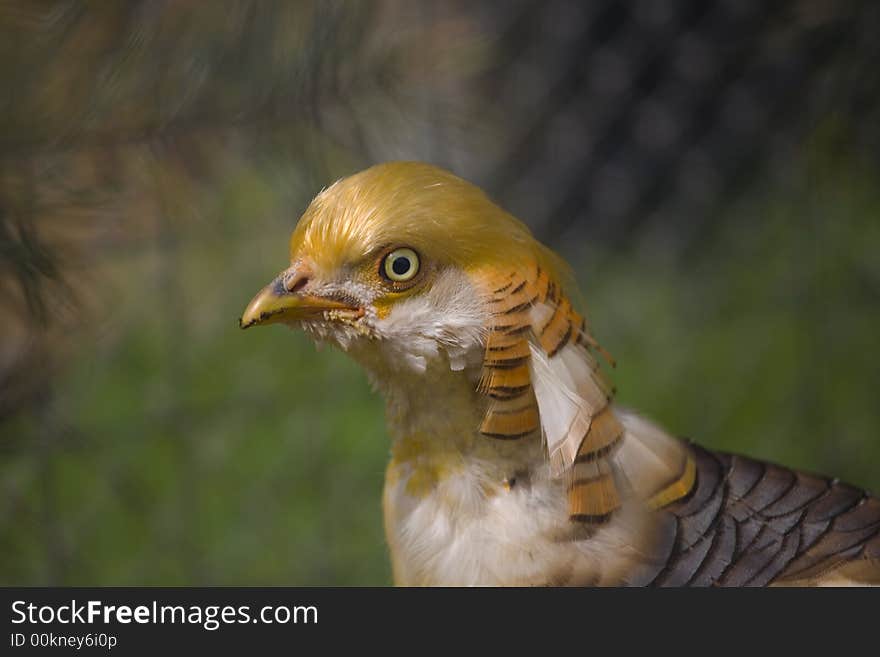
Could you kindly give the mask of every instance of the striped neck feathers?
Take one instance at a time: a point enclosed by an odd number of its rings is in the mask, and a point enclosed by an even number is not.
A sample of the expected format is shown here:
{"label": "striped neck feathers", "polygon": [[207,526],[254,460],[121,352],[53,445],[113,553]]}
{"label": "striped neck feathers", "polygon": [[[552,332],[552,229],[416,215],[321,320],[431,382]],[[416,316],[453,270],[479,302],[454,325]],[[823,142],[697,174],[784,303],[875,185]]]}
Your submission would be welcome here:
{"label": "striped neck feathers", "polygon": [[478,273],[471,277],[471,293],[482,299],[481,337],[465,349],[438,349],[436,355],[420,361],[420,367],[390,368],[387,360],[358,357],[386,398],[389,424],[396,440],[396,449],[410,456],[442,460],[498,455],[508,462],[519,458],[531,460],[543,450],[551,476],[567,480],[570,518],[587,522],[603,522],[632,498],[658,507],[680,498],[690,489],[686,475],[691,458],[683,444],[646,423],[627,420],[612,404],[613,392],[601,372],[599,358],[611,359],[591,336],[585,319],[575,311],[558,282],[536,263],[517,271]]}

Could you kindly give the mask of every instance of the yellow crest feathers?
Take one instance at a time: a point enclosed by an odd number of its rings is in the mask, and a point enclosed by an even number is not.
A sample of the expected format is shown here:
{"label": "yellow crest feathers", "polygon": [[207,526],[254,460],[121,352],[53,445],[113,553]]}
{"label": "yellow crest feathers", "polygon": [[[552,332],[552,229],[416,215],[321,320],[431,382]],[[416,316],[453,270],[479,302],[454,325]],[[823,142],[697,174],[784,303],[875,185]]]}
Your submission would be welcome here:
{"label": "yellow crest feathers", "polygon": [[343,265],[353,265],[389,246],[408,246],[436,261],[455,264],[468,271],[538,261],[543,269],[557,278],[569,276],[564,262],[534,238],[528,227],[491,201],[481,189],[443,169],[419,162],[391,162],[380,164],[338,181],[318,194],[302,216],[291,238],[290,244],[291,258],[306,254],[323,270],[331,271]]}

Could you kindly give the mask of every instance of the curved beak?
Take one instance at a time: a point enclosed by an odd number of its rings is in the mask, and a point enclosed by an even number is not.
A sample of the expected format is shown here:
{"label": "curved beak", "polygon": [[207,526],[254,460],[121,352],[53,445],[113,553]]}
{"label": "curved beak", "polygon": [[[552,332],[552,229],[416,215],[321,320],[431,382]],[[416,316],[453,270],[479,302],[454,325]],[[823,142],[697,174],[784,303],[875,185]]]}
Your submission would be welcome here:
{"label": "curved beak", "polygon": [[284,272],[252,298],[239,321],[240,328],[245,329],[253,326],[281,322],[321,319],[328,319],[327,313],[334,311],[355,318],[363,315],[363,310],[335,300],[301,293],[297,291],[297,284],[301,279],[295,276],[291,278],[289,272]]}

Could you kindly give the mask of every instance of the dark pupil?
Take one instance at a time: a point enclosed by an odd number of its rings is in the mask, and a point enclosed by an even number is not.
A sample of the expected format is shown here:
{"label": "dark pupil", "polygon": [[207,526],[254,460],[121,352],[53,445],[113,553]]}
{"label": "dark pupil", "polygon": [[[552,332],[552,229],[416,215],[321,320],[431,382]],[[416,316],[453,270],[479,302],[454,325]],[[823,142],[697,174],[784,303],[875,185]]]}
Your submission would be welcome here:
{"label": "dark pupil", "polygon": [[399,276],[405,275],[409,270],[411,266],[410,260],[405,257],[398,257],[393,260],[392,265],[392,269],[395,274]]}

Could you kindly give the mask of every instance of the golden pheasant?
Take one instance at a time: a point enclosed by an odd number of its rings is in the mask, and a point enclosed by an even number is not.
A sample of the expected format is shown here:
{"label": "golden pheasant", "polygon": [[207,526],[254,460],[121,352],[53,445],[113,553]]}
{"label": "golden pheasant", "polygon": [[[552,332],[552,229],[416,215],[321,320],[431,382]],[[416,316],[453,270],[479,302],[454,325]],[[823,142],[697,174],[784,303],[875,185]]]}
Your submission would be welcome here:
{"label": "golden pheasant", "polygon": [[397,585],[830,585],[880,583],[880,500],[846,484],[740,456],[713,452],[677,438],[614,403],[598,361],[606,356],[569,299],[565,264],[476,187],[446,171],[422,163],[396,162],[378,165],[331,185],[315,198],[298,223],[290,241],[291,264],[253,299],[241,319],[242,328],[281,321],[302,328],[316,340],[335,344],[362,365],[385,398],[392,443],[383,496],[385,528]]}

